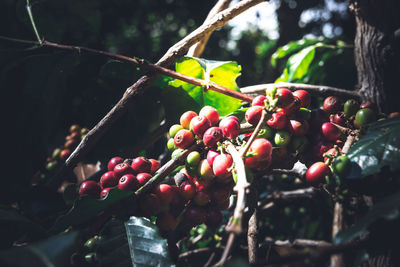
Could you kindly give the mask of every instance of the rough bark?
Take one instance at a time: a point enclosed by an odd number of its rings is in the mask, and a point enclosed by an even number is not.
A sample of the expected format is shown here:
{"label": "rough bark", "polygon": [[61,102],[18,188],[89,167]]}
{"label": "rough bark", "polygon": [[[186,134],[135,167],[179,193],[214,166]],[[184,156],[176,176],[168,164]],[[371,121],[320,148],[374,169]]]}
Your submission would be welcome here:
{"label": "rough bark", "polygon": [[382,112],[391,112],[397,110],[397,98],[395,97],[398,89],[398,84],[397,80],[400,73],[400,47],[397,42],[395,33],[400,27],[400,16],[397,14],[400,9],[400,1],[396,0],[351,0],[350,7],[354,14],[356,19],[355,54],[355,62],[357,67],[358,83],[357,87],[364,100],[370,100],[377,103]]}

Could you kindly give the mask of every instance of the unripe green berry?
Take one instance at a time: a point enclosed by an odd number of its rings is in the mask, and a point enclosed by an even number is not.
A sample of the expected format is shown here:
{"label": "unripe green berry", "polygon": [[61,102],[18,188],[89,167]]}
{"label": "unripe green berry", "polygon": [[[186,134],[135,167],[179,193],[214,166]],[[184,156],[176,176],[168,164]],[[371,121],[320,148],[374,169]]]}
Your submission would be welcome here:
{"label": "unripe green berry", "polygon": [[170,138],[167,143],[167,147],[170,152],[172,152],[177,149],[174,143],[174,139],[172,138]]}
{"label": "unripe green berry", "polygon": [[270,127],[266,126],[262,128],[259,132],[257,136],[257,138],[263,138],[267,139],[271,138],[274,134],[274,129],[273,131]]}
{"label": "unripe green berry", "polygon": [[344,113],[347,118],[349,118],[357,113],[358,110],[360,106],[358,102],[357,101],[353,99],[350,99],[346,101],[343,108]]}
{"label": "unripe green berry", "polygon": [[291,137],[290,133],[286,131],[278,131],[275,133],[274,140],[275,144],[279,147],[284,147],[288,145],[290,143]]}
{"label": "unripe green berry", "polygon": [[174,137],[179,130],[183,129],[183,127],[179,124],[175,124],[171,126],[169,130],[169,134],[170,138],[174,138]]}
{"label": "unripe green berry", "polygon": [[197,167],[201,159],[201,156],[199,152],[197,151],[193,151],[189,153],[186,159],[186,165],[190,167]]}

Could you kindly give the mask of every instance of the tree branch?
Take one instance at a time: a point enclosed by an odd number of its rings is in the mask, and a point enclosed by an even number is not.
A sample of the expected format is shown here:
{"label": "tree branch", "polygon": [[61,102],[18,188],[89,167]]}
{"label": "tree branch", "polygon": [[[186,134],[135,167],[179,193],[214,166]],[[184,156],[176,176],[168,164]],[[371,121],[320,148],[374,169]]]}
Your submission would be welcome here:
{"label": "tree branch", "polygon": [[284,247],[297,248],[314,247],[319,247],[332,246],[332,244],[328,242],[321,240],[298,239],[290,240],[274,240],[267,238],[263,243],[263,245],[271,246]]}
{"label": "tree branch", "polygon": [[342,97],[353,98],[357,100],[361,100],[361,95],[357,92],[328,86],[318,85],[314,85],[295,83],[278,82],[278,83],[263,84],[245,87],[241,88],[241,92],[248,94],[253,93],[265,95],[265,91],[274,87],[285,87],[291,90],[297,90],[301,89],[303,90],[307,90],[310,94],[318,96],[335,96]]}
{"label": "tree branch", "polygon": [[[48,184],[48,186],[56,187],[58,184],[61,177],[75,166],[97,143],[103,135],[128,109],[136,97],[144,92],[153,82],[157,78],[157,74],[150,74],[142,77],[135,83],[128,88],[121,99],[119,101],[97,125],[92,128],[66,161],[62,168]],[[264,1],[262,0],[246,0],[240,2],[232,7],[225,10],[219,13],[208,23],[204,24],[170,48],[167,52],[156,64],[160,66],[167,67],[183,55],[185,54],[189,47],[203,38],[208,33],[223,26],[231,19],[253,6]]]}
{"label": "tree branch", "polygon": [[[204,36],[201,40],[192,46],[190,48],[188,52],[187,51],[187,56],[196,57],[200,57],[203,52],[206,45],[212,33],[213,32],[210,32]],[[205,20],[203,24],[207,23],[221,11],[225,10],[229,5],[231,2],[231,0],[219,0],[215,5],[210,11]]]}

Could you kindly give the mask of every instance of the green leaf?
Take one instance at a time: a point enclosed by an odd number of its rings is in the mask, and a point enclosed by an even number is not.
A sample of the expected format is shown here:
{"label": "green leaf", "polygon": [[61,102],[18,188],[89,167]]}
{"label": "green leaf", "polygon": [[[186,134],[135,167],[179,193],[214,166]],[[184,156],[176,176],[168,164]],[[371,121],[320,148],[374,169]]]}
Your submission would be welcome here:
{"label": "green leaf", "polygon": [[360,167],[362,176],[367,176],[379,172],[383,166],[388,166],[394,170],[399,168],[400,156],[400,120],[395,118],[373,123],[369,125],[367,132],[364,136],[351,147],[347,155],[353,163],[357,164]]}
{"label": "green leaf", "polygon": [[156,226],[147,219],[146,218],[136,217],[132,216],[125,224],[126,232],[128,240],[133,266],[174,266],[170,258],[166,240],[161,237]]}
{"label": "green leaf", "polygon": [[315,55],[316,48],[321,45],[316,44],[303,49],[299,52],[291,56],[288,60],[285,68],[282,74],[275,82],[292,82],[300,79],[306,75],[313,60]]}
{"label": "green leaf", "polygon": [[26,246],[16,247],[6,250],[0,251],[0,262],[5,266],[21,267],[26,266],[44,267],[53,266],[70,266],[70,258],[81,240],[80,234],[75,231],[64,234],[57,235],[36,243]]}
{"label": "green leaf", "polygon": [[293,53],[306,47],[321,41],[324,39],[322,38],[318,38],[316,39],[303,39],[295,41],[290,42],[287,44],[283,46],[278,48],[271,57],[271,65],[276,68],[277,59],[280,59],[285,57]]}
{"label": "green leaf", "polygon": [[126,191],[122,191],[117,188],[112,188],[109,192],[107,197],[103,199],[94,199],[88,196],[83,196],[76,200],[73,206],[70,211],[66,214],[61,216],[57,219],[55,223],[49,230],[49,234],[54,234],[59,232],[65,229],[70,226],[75,226],[86,223],[97,216],[99,212],[105,210],[110,207],[114,204],[133,195],[133,192]]}
{"label": "green leaf", "polygon": [[337,244],[348,242],[357,237],[365,231],[374,223],[378,220],[381,219],[393,220],[399,217],[400,197],[400,193],[397,193],[383,199],[370,208],[368,213],[362,218],[354,225],[340,232],[336,235],[334,239],[334,243]]}
{"label": "green leaf", "polygon": [[[183,74],[207,81],[212,81],[217,83],[232,90],[239,91],[239,89],[236,83],[236,78],[240,75],[241,67],[236,62],[230,61],[218,61],[208,60],[191,57],[184,57],[176,63],[176,71]],[[215,107],[219,112],[220,116],[223,116],[238,109],[241,104],[240,100],[222,94],[211,90],[204,90],[202,87],[193,85],[179,80],[174,80],[168,84],[175,88],[180,88],[186,91],[191,98],[201,107],[205,105],[209,105]]]}

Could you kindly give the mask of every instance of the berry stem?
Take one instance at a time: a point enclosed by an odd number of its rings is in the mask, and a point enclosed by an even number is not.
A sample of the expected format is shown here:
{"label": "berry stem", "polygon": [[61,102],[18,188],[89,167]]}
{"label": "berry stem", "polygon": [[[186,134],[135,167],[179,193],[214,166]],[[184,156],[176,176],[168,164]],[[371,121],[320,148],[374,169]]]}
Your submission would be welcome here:
{"label": "berry stem", "polygon": [[245,157],[251,145],[256,138],[258,134],[261,129],[266,123],[266,122],[269,118],[269,116],[267,116],[267,114],[266,110],[263,110],[261,114],[261,117],[258,123],[251,136],[246,144],[240,151],[240,157],[243,158]]}

